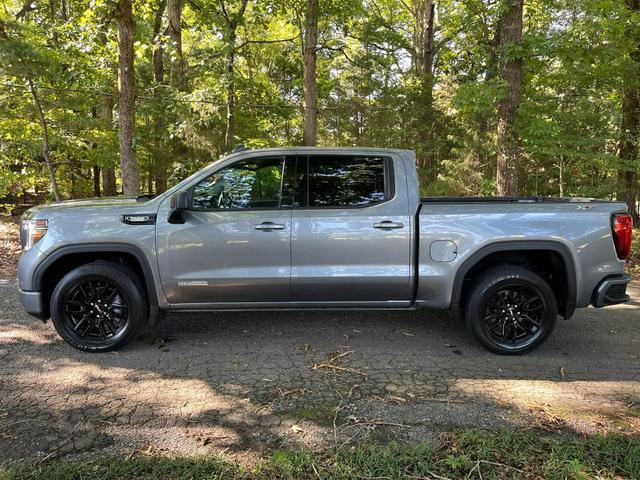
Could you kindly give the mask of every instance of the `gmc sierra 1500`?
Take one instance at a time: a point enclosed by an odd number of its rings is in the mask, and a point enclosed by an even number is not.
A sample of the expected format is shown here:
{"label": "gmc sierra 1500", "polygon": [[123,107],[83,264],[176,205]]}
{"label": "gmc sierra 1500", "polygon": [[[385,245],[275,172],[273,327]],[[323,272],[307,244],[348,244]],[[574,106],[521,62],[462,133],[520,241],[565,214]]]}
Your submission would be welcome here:
{"label": "gmc sierra 1500", "polygon": [[43,321],[50,317],[62,338],[75,348],[95,352],[116,349],[132,338],[143,322],[158,320],[167,311],[250,309],[448,309],[454,318],[462,318],[472,333],[490,351],[507,354],[525,353],[540,345],[552,331],[558,315],[569,319],[577,307],[600,307],[627,301],[624,265],[630,249],[632,224],[624,203],[584,199],[547,199],[534,197],[448,198],[420,198],[414,153],[407,150],[349,148],[290,148],[238,151],[210,165],[155,198],[114,198],[58,202],[29,209],[22,218],[21,237],[24,250],[19,266],[19,285],[25,310]]}

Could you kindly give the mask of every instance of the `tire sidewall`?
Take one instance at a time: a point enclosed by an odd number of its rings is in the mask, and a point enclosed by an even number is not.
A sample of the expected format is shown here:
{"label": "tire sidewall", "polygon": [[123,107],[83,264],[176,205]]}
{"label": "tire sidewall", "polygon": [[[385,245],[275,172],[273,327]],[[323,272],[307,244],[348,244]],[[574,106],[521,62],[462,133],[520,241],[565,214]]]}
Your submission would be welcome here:
{"label": "tire sidewall", "polygon": [[[139,282],[135,280],[135,273],[118,264],[109,262],[95,262],[78,267],[67,274],[58,282],[52,294],[50,306],[52,322],[59,335],[70,345],[80,350],[90,352],[104,352],[116,349],[130,341],[147,317],[146,301]],[[85,343],[70,332],[70,327],[65,319],[63,301],[67,292],[83,280],[100,280],[100,279],[109,281],[117,287],[127,303],[129,314],[127,322],[123,330],[118,333],[115,338],[108,339],[100,343]]]}
{"label": "tire sidewall", "polygon": [[[487,272],[474,286],[466,308],[466,320],[467,326],[484,347],[495,353],[510,355],[515,355],[529,352],[539,347],[548,337],[555,327],[557,316],[557,304],[555,296],[548,283],[535,273],[520,267],[498,267]],[[506,348],[495,341],[483,328],[482,310],[487,299],[500,287],[514,284],[521,285],[534,290],[541,298],[545,306],[542,316],[542,321],[541,331],[533,342],[515,348]]]}

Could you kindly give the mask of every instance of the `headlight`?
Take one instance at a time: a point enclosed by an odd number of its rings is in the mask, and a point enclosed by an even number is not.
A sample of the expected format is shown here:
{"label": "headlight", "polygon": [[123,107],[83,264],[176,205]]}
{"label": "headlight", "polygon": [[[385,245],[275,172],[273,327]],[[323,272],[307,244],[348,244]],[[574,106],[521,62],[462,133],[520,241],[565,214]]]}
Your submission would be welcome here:
{"label": "headlight", "polygon": [[25,251],[29,250],[34,245],[46,234],[48,227],[48,220],[22,220],[21,224],[20,237],[21,245]]}

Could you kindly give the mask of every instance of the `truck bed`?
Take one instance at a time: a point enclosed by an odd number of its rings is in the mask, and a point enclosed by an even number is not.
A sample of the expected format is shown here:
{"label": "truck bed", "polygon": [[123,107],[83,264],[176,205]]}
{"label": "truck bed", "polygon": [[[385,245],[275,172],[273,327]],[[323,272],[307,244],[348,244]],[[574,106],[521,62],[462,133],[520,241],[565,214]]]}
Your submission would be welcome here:
{"label": "truck bed", "polygon": [[502,196],[480,197],[446,197],[424,197],[420,199],[421,203],[615,203],[617,202],[602,199],[573,197],[554,197],[532,196]]}

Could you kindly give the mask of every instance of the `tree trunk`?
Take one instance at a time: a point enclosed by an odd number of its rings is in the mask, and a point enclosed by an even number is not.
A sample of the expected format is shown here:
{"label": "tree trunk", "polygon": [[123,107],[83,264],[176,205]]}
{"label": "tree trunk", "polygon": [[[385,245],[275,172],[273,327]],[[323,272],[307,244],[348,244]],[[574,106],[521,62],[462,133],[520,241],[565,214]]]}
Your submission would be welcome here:
{"label": "tree trunk", "polygon": [[517,171],[520,152],[520,140],[517,129],[518,110],[522,97],[522,58],[505,59],[507,52],[516,44],[520,43],[522,39],[523,21],[523,0],[506,0],[505,9],[498,24],[499,34],[500,73],[503,81],[506,85],[506,92],[503,98],[499,101],[498,110],[497,135],[497,193],[501,196],[513,196],[518,194],[518,182]]}
{"label": "tree trunk", "polygon": [[93,191],[94,197],[100,197],[101,195],[100,180],[100,175],[101,171],[100,167],[96,165],[97,166],[93,166]]}
{"label": "tree trunk", "polygon": [[[115,168],[112,166],[106,166],[102,168],[102,191],[104,196],[114,196],[117,194],[116,187],[116,183]],[[101,100],[100,117],[106,125],[108,129],[112,129],[113,119],[113,100],[111,95],[103,95]]]}
{"label": "tree trunk", "polygon": [[42,152],[49,174],[52,190],[56,201],[61,201],[61,197],[56,180],[54,167],[50,157],[50,153],[48,131],[48,127],[37,91],[31,79],[29,77],[28,82],[29,88],[33,99],[35,108],[41,125],[42,133]]}
{"label": "tree trunk", "polygon": [[233,30],[229,33],[228,44],[227,48],[229,49],[227,56],[226,68],[227,82],[227,100],[226,104],[227,108],[225,136],[225,150],[228,152],[232,150],[234,145],[234,135],[235,83],[234,67],[235,61],[235,45],[236,35],[235,24]]}
{"label": "tree trunk", "polygon": [[[156,195],[162,193],[167,189],[166,163],[163,148],[164,122],[163,114],[159,112],[154,117],[155,142],[153,156],[153,165]],[[162,25],[162,19],[167,0],[160,0],[154,23],[153,34],[153,42],[154,46],[153,55],[153,66],[154,80],[157,86],[164,85],[165,81],[164,76],[164,49],[159,37]],[[156,88],[156,97],[162,96],[162,90]],[[180,34],[180,45],[181,47],[181,32]],[[172,0],[174,4],[176,0]],[[178,26],[180,25],[178,19]],[[171,23],[169,27],[171,30]],[[180,48],[180,55],[182,54]]]}
{"label": "tree trunk", "polygon": [[184,69],[184,61],[182,47],[181,19],[184,0],[167,0],[168,22],[168,35],[172,44],[172,48],[175,49],[175,61],[171,63],[171,85],[175,88],[181,88],[183,83]]}
{"label": "tree trunk", "polygon": [[419,82],[419,96],[417,104],[417,109],[419,120],[418,129],[420,140],[418,156],[418,164],[426,169],[427,181],[432,181],[435,177],[433,170],[435,154],[434,144],[435,132],[435,117],[433,103],[433,96],[434,80],[433,75],[435,22],[436,0],[419,0],[414,3],[413,15],[414,19],[413,38],[413,52],[414,70]]}
{"label": "tree trunk", "polygon": [[164,84],[164,46],[160,38],[160,33],[162,26],[162,19],[166,6],[167,0],[160,0],[154,21],[153,31],[152,35],[153,53],[152,64],[153,62],[154,81],[158,84]]}
{"label": "tree trunk", "polygon": [[120,0],[117,17],[119,45],[119,145],[122,181],[124,195],[139,195],[139,179],[138,168],[134,146],[135,136],[135,83],[134,60],[134,25],[131,0]]}
{"label": "tree trunk", "polygon": [[559,197],[562,198],[564,197],[564,158],[561,158],[559,164]]}
{"label": "tree trunk", "polygon": [[244,15],[248,0],[242,0],[240,8],[236,14],[232,15],[228,13],[223,0],[221,0],[221,7],[223,16],[227,22],[226,41],[227,56],[226,59],[227,93],[227,100],[226,104],[227,108],[226,124],[224,144],[227,152],[233,149],[235,139],[234,135],[235,121],[235,60],[236,48],[237,28]]}
{"label": "tree trunk", "polygon": [[[618,198],[626,202],[636,224],[640,219],[636,204],[638,196],[638,159],[639,149],[638,144],[640,133],[640,38],[636,37],[636,50],[630,54],[634,66],[625,78],[622,102],[622,113],[621,136],[619,146],[619,153],[620,165],[618,169]],[[634,13],[640,12],[640,0],[626,0],[626,6]],[[630,36],[632,29],[628,29]]]}
{"label": "tree trunk", "polygon": [[308,146],[315,146],[317,143],[317,75],[316,71],[317,55],[318,15],[318,0],[306,0],[305,25],[303,44],[303,145]]}

